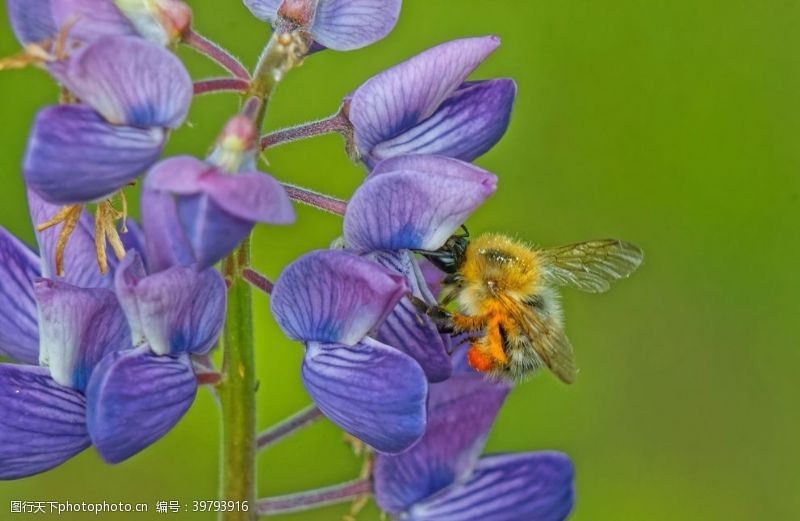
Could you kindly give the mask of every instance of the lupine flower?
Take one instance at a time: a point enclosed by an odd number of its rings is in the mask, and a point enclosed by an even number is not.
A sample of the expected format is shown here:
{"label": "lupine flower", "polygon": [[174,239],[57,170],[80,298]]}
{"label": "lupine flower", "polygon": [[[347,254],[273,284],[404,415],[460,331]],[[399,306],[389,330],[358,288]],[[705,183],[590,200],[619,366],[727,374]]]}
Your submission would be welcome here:
{"label": "lupine flower", "polygon": [[445,382],[431,385],[426,433],[417,445],[399,455],[378,454],[375,461],[374,476],[375,497],[380,507],[393,515],[395,519],[407,521],[563,521],[569,513],[574,500],[572,463],[564,454],[551,452],[493,455],[480,458],[489,431],[510,388],[507,384],[487,380],[467,369]]}
{"label": "lupine flower", "polygon": [[[44,261],[22,243],[0,227],[0,334],[0,352],[23,364],[0,364],[0,406],[6,413],[0,417],[0,479],[15,479],[53,468],[93,444],[104,459],[113,464],[132,456],[161,437],[174,426],[193,402],[197,386],[189,354],[207,352],[219,333],[224,315],[225,287],[220,275],[212,270],[187,273],[187,268],[175,267],[147,277],[137,252],[136,228],[132,226],[132,249],[116,273],[119,299],[109,287],[113,278],[96,273],[91,218],[84,213],[78,222],[64,264],[71,269],[60,282],[38,277],[52,270],[51,257],[55,243],[51,229],[36,233]],[[32,215],[51,212],[52,206],[30,193]],[[76,286],[75,282],[86,283],[88,287]]]}
{"label": "lupine flower", "polygon": [[430,49],[375,76],[366,82],[345,100],[344,110],[353,127],[355,147],[363,162],[370,168],[383,159],[410,154],[435,154],[470,161],[485,153],[502,137],[509,123],[511,111],[516,93],[516,85],[512,79],[499,79],[468,82],[465,80],[500,44],[498,37],[488,36],[450,41]]}
{"label": "lupine flower", "polygon": [[395,26],[399,16],[402,0],[244,0],[245,4],[256,17],[271,24],[275,29],[286,31],[301,29],[310,34],[314,41],[327,48],[340,51],[355,50],[371,44],[385,37]]}
{"label": "lupine flower", "polygon": [[263,173],[254,171],[228,175],[216,165],[187,156],[167,159],[155,166],[145,179],[142,201],[143,223],[148,242],[149,261],[152,269],[160,269],[166,265],[196,265],[203,268],[213,265],[233,250],[251,231],[255,223],[287,224],[293,222],[295,214],[285,190],[275,179]]}
{"label": "lupine flower", "polygon": [[17,39],[24,45],[52,42],[64,31],[71,45],[87,45],[102,37],[111,36],[141,36],[155,43],[166,45],[177,41],[191,23],[191,9],[180,0],[7,0],[9,19]]}
{"label": "lupine flower", "polygon": [[113,0],[7,0],[10,23],[17,38],[23,45],[36,44],[55,39],[61,31],[68,27],[68,35],[71,40],[86,44],[104,36],[121,36],[137,34],[130,23],[114,4]]}
{"label": "lupine flower", "polygon": [[423,370],[415,360],[396,348],[370,337],[409,290],[403,277],[369,260],[345,251],[324,250],[309,253],[288,266],[276,282],[272,293],[271,308],[278,323],[287,336],[304,343],[306,347],[301,374],[306,389],[322,412],[337,425],[379,451],[394,453],[402,451],[415,443],[425,431],[425,406],[428,384]]}
{"label": "lupine flower", "polygon": [[38,114],[29,140],[23,168],[25,179],[29,187],[49,202],[61,204],[83,203],[108,197],[137,177],[156,161],[165,143],[168,130],[179,126],[186,117],[192,97],[192,81],[178,58],[164,49],[136,37],[107,37],[79,50],[67,60],[50,64],[49,69],[82,103],[52,106],[44,109]]}
{"label": "lupine flower", "polygon": [[[442,156],[402,156],[380,162],[356,191],[348,204],[344,218],[344,242],[346,247],[358,253],[368,255],[380,264],[401,274],[405,277],[414,296],[434,305],[436,300],[427,285],[412,250],[437,250],[459,228],[469,215],[496,190],[496,176],[471,164]],[[403,299],[394,309],[378,332],[376,338],[407,353],[421,364],[431,382],[442,381],[449,377],[452,370],[449,353],[451,346],[449,335],[442,336],[428,316],[419,315],[409,299]]]}
{"label": "lupine flower", "polygon": [[140,35],[151,41],[165,46],[179,41],[186,31],[190,28],[192,15],[191,10],[188,5],[181,0],[113,0],[116,5]]}

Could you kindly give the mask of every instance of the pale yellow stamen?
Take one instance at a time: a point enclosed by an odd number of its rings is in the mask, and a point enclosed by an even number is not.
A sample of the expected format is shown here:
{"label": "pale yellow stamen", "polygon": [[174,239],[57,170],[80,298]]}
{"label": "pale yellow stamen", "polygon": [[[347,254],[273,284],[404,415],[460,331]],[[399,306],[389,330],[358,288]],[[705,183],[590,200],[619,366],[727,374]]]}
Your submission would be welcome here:
{"label": "pale yellow stamen", "polygon": [[106,248],[106,242],[110,245],[116,257],[121,260],[125,255],[125,249],[116,226],[116,221],[125,217],[127,210],[127,205],[125,202],[123,213],[114,209],[110,199],[98,203],[95,220],[95,241],[96,255],[100,272],[105,274],[108,270],[108,264]]}
{"label": "pale yellow stamen", "polygon": [[41,232],[59,224],[63,224],[57,240],[55,255],[56,276],[64,277],[64,252],[69,238],[73,232],[81,215],[82,205],[68,205],[60,209],[52,218],[45,222],[38,225],[37,230]]}

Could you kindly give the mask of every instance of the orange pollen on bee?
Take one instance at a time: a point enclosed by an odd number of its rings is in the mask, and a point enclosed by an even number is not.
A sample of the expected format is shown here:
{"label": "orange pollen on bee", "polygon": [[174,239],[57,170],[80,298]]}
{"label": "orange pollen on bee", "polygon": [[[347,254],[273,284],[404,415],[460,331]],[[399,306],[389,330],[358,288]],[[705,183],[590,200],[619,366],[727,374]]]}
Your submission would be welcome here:
{"label": "orange pollen on bee", "polygon": [[492,370],[495,366],[495,360],[491,355],[477,346],[472,346],[467,353],[467,360],[470,367],[480,372],[486,372]]}

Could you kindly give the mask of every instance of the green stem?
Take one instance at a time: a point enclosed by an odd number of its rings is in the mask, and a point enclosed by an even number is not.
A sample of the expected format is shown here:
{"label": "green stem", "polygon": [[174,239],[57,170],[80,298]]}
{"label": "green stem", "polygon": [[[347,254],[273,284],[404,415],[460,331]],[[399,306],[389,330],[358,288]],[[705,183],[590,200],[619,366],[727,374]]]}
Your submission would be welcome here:
{"label": "green stem", "polygon": [[[256,504],[256,385],[251,287],[242,276],[243,271],[250,266],[250,239],[248,238],[229,256],[223,262],[223,273],[229,285],[226,321],[223,337],[223,356],[222,379],[218,389],[222,411],[222,439],[220,500],[247,503],[247,510],[233,509],[219,514],[220,521],[255,521],[258,516]],[[242,113],[252,119],[259,132],[262,127],[269,99],[276,85],[290,69],[300,64],[311,40],[303,33],[275,33],[269,41],[256,68],[250,88],[246,93]]]}
{"label": "green stem", "polygon": [[247,502],[248,510],[235,509],[220,513],[219,519],[223,521],[252,521],[258,518],[255,506],[256,488],[255,458],[256,454],[256,384],[251,293],[251,287],[241,276],[241,270],[249,264],[250,242],[247,238],[236,251],[223,261],[223,270],[225,277],[230,283],[226,321],[223,337],[224,354],[222,370],[222,381],[217,389],[222,407],[221,500]]}

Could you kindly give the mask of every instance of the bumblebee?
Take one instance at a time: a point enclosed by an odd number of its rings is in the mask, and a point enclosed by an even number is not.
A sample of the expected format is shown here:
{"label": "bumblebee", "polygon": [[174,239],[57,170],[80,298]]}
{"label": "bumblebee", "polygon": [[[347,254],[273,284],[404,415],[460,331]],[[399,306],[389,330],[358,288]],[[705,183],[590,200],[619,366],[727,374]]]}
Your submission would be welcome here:
{"label": "bumblebee", "polygon": [[[415,301],[419,310],[430,316],[442,332],[467,335],[470,346],[466,356],[470,366],[493,377],[519,382],[545,365],[566,384],[574,382],[576,371],[572,347],[564,331],[563,313],[559,303],[557,287],[566,286],[593,293],[606,292],[613,281],[627,277],[642,264],[643,251],[631,243],[613,239],[591,241],[551,248],[532,247],[502,234],[484,234],[472,240],[465,234],[452,236],[440,250],[419,252],[445,272],[443,296],[440,306],[430,306],[420,301]],[[450,312],[444,307],[453,301],[457,302],[458,312]]]}

